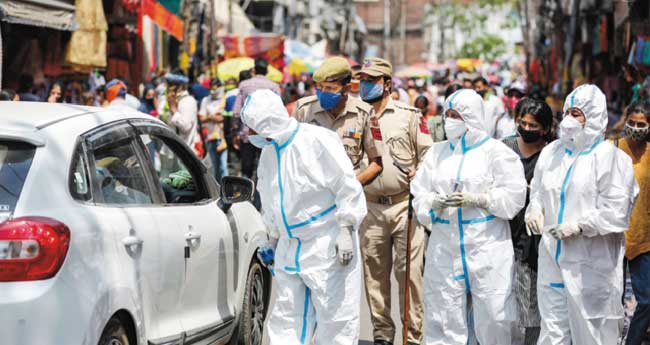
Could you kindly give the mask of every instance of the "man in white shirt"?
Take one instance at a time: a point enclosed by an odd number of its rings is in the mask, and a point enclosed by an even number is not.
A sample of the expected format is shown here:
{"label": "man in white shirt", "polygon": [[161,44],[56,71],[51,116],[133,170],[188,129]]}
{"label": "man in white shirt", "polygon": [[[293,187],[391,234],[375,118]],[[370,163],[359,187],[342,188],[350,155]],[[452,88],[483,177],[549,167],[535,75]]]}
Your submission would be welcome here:
{"label": "man in white shirt", "polygon": [[479,77],[473,80],[474,90],[483,98],[485,107],[485,128],[487,133],[495,139],[499,139],[516,134],[516,127],[513,118],[507,113],[504,105],[501,99],[490,92],[490,87],[486,79],[482,77]]}
{"label": "man in white shirt", "polygon": [[220,181],[221,177],[228,175],[227,164],[228,163],[224,130],[224,118],[223,113],[225,102],[223,90],[218,79],[214,78],[211,82],[210,94],[202,99],[199,111],[199,119],[207,130],[206,147],[207,153],[211,159],[215,180]]}
{"label": "man in white shirt", "polygon": [[196,152],[195,145],[199,140],[198,136],[197,123],[198,106],[196,100],[189,93],[187,89],[189,80],[181,71],[175,71],[166,75],[167,89],[167,100],[171,116],[168,120],[168,124],[181,138],[186,144]]}

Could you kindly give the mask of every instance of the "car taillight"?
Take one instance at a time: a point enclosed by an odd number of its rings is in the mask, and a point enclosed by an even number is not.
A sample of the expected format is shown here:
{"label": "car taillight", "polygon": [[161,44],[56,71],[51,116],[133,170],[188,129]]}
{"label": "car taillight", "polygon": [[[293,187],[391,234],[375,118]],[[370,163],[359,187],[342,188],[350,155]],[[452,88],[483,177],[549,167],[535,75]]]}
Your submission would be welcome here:
{"label": "car taillight", "polygon": [[66,256],[70,241],[70,231],[66,225],[53,219],[42,217],[20,217],[0,224],[0,282],[40,280],[53,277],[59,270]]}

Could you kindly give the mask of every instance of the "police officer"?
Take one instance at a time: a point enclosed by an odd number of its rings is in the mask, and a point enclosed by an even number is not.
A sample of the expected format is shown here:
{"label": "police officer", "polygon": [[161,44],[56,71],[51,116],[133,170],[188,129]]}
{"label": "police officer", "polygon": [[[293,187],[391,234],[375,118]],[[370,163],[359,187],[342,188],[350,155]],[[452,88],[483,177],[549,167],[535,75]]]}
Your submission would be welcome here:
{"label": "police officer", "polygon": [[[392,266],[399,285],[400,309],[403,316],[406,261],[406,244],[409,186],[409,181],[415,174],[416,170],[432,143],[426,120],[418,110],[391,98],[391,89],[392,67],[388,61],[377,58],[365,59],[360,75],[360,97],[372,106],[376,117],[371,118],[370,128],[373,138],[382,142],[381,150],[384,169],[381,175],[365,188],[365,192],[368,205],[368,213],[360,229],[362,258],[364,262],[364,273],[366,292],[371,314],[375,344],[382,345],[392,344],[395,333],[395,326],[391,318],[390,277]],[[425,243],[425,234],[423,226],[414,224],[411,241],[409,333],[409,344],[420,344],[422,336],[423,294],[423,274]],[[409,174],[408,175],[395,168],[394,162]]]}
{"label": "police officer", "polygon": [[[333,57],[324,61],[314,74],[313,78],[316,85],[317,95],[303,98],[299,100],[291,116],[301,122],[313,124],[324,127],[336,132],[340,137],[346,152],[354,167],[357,178],[362,185],[366,185],[373,181],[382,171],[382,160],[369,125],[377,119],[371,115],[372,109],[369,105],[357,99],[349,97],[351,76],[351,67],[343,57]],[[362,168],[362,159],[365,153],[368,158],[368,164]]]}

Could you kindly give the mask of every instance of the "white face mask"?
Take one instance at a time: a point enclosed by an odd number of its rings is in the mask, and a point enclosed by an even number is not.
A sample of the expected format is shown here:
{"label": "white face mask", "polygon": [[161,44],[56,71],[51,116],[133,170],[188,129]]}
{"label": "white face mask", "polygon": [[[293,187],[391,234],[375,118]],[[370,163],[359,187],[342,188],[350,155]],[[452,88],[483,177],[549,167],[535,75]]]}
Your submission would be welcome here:
{"label": "white face mask", "polygon": [[569,148],[574,149],[581,146],[581,143],[577,142],[580,136],[578,134],[582,131],[583,127],[581,123],[576,119],[572,116],[565,116],[561,122],[559,128],[559,133],[560,139],[563,144]]}
{"label": "white face mask", "polygon": [[465,122],[461,120],[457,119],[450,118],[446,118],[444,126],[445,134],[449,140],[458,140],[467,130]]}
{"label": "white face mask", "polygon": [[259,135],[250,135],[248,138],[251,144],[261,149],[268,145],[272,144],[272,142],[267,140],[263,137]]}

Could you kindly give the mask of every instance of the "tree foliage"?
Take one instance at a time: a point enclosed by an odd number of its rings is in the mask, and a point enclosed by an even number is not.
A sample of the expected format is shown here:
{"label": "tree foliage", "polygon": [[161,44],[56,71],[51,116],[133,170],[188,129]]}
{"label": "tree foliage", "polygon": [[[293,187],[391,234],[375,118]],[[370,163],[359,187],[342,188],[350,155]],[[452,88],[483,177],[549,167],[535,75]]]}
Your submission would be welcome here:
{"label": "tree foliage", "polygon": [[[488,18],[487,14],[505,6],[515,7],[518,0],[436,0],[431,9],[431,13],[436,14],[438,18],[444,18],[445,26],[454,28],[457,31],[467,33],[467,37],[476,37],[463,44],[460,50],[454,53],[457,57],[472,57],[486,59],[494,59],[507,51],[505,41],[497,36],[484,33]],[[504,26],[506,28],[518,25],[516,17],[508,18],[508,20]],[[479,12],[467,9],[474,6]]]}
{"label": "tree foliage", "polygon": [[505,41],[496,35],[486,34],[464,43],[460,51],[460,56],[470,58],[479,58],[488,61],[492,61],[502,55],[506,52],[506,45]]}

